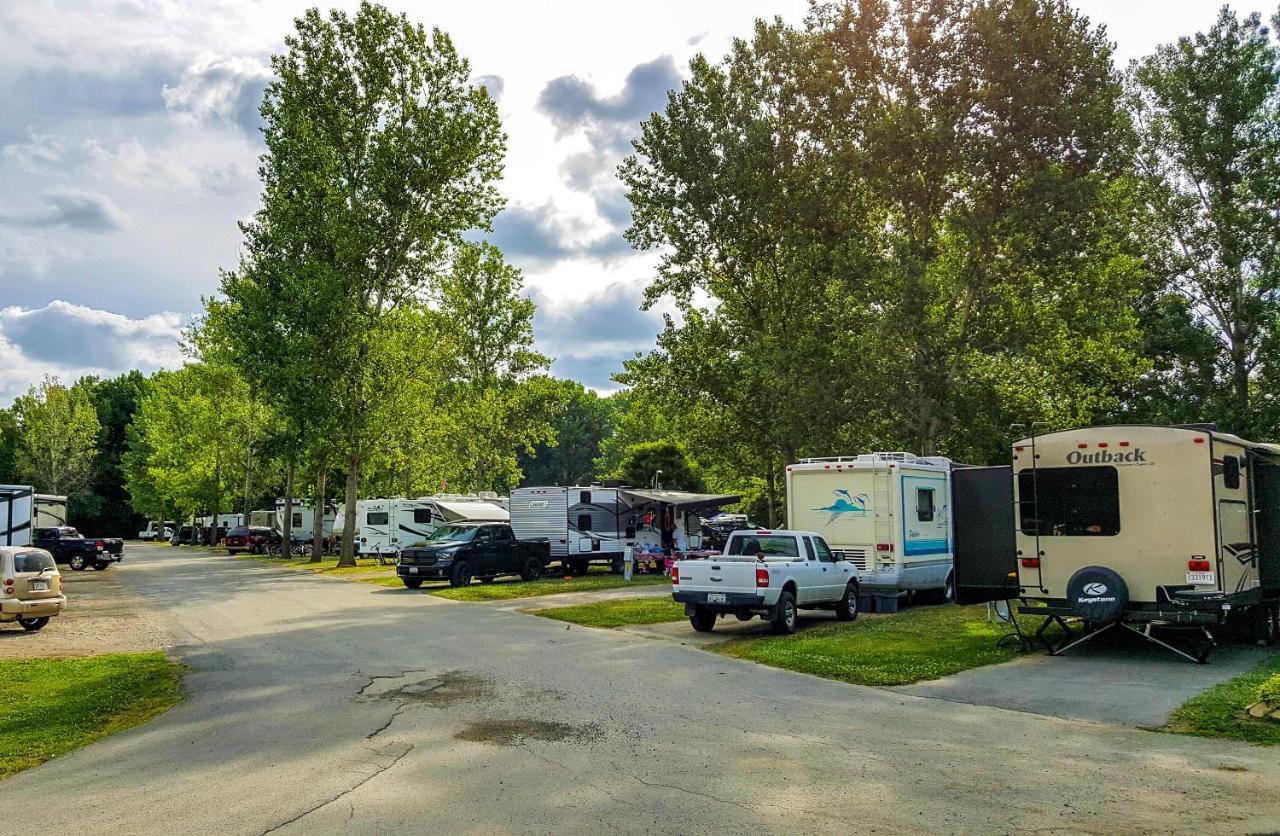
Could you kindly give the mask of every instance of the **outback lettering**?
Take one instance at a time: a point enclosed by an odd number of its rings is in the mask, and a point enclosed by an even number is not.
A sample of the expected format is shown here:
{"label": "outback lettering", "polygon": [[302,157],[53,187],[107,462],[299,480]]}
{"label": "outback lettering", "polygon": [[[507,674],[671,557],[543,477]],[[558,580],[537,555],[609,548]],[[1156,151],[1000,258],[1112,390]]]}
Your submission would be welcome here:
{"label": "outback lettering", "polygon": [[1146,463],[1145,451],[1137,449],[1123,452],[1113,452],[1109,450],[1087,453],[1076,450],[1067,455],[1066,460],[1068,464],[1119,464]]}

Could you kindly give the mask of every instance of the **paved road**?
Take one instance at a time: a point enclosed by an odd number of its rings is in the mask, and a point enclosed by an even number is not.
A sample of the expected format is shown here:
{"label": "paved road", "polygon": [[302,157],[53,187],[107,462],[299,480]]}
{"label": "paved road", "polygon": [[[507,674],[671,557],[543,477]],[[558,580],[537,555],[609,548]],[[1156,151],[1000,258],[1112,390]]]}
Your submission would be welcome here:
{"label": "paved road", "polygon": [[155,721],[0,783],[0,833],[19,824],[22,832],[226,833],[437,832],[453,833],[748,832],[1256,832],[1280,829],[1280,760],[1274,750],[1163,735],[843,685],[740,662],[664,641],[573,627],[499,608],[257,567],[225,558],[138,549],[120,571],[137,593],[169,613],[180,659],[190,666],[187,701]]}

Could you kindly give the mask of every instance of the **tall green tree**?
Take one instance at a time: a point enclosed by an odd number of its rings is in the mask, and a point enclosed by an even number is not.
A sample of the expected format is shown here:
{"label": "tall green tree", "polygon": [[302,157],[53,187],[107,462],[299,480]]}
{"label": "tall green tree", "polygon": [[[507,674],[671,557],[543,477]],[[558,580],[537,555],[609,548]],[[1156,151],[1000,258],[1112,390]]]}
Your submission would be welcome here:
{"label": "tall green tree", "polygon": [[1142,142],[1139,162],[1146,179],[1148,217],[1160,245],[1153,260],[1169,279],[1169,289],[1183,297],[1196,321],[1204,324],[1219,343],[1214,378],[1223,392],[1209,406],[1205,417],[1219,418],[1241,433],[1272,432],[1279,424],[1262,419],[1252,403],[1256,376],[1274,363],[1264,348],[1276,333],[1277,291],[1280,287],[1280,99],[1280,52],[1259,14],[1241,18],[1224,6],[1211,29],[1164,46],[1130,69],[1130,91]]}
{"label": "tall green tree", "polygon": [[82,381],[70,387],[60,383],[56,377],[46,376],[43,381],[15,400],[13,408],[20,434],[16,458],[17,469],[21,478],[29,481],[40,492],[72,496],[81,494],[92,479],[100,425],[90,394],[91,383]]}
{"label": "tall green tree", "polygon": [[69,508],[70,521],[81,530],[107,536],[133,537],[146,520],[131,508],[124,484],[122,461],[127,445],[127,428],[131,422],[147,385],[147,378],[139,371],[135,370],[115,378],[103,380],[90,378],[84,380],[97,414],[100,428],[97,441],[97,452],[92,479],[80,499]]}
{"label": "tall green tree", "polygon": [[346,516],[341,563],[354,563],[354,516],[362,469],[376,434],[370,424],[378,397],[393,389],[396,381],[374,377],[387,364],[370,362],[375,340],[384,339],[396,311],[419,300],[432,277],[444,273],[466,230],[486,227],[501,203],[494,184],[500,173],[505,141],[495,104],[483,86],[470,84],[470,68],[443,31],[430,31],[367,1],[352,16],[337,10],[324,17],[314,8],[300,17],[283,53],[272,58],[276,79],[268,86],[262,108],[266,149],[261,168],[264,188],[261,210],[244,227],[244,255],[237,272],[225,274],[222,285],[246,372],[279,401],[286,420],[316,414],[319,391],[333,420],[321,428],[294,423],[294,432],[330,432],[346,467]]}
{"label": "tall green tree", "polygon": [[613,431],[613,411],[607,401],[577,381],[557,380],[552,385],[561,392],[558,400],[562,404],[550,420],[556,439],[535,445],[532,453],[519,451],[517,461],[522,473],[522,484],[567,486],[589,484],[601,478],[596,469],[596,459],[600,456],[602,443]]}
{"label": "tall green tree", "polygon": [[12,483],[17,481],[17,450],[19,445],[20,433],[16,417],[11,409],[0,409],[0,483]]}
{"label": "tall green tree", "polygon": [[621,466],[621,480],[627,485],[637,487],[651,487],[655,484],[663,489],[694,491],[704,490],[704,483],[694,464],[680,445],[669,441],[658,441],[632,445],[627,448]]}

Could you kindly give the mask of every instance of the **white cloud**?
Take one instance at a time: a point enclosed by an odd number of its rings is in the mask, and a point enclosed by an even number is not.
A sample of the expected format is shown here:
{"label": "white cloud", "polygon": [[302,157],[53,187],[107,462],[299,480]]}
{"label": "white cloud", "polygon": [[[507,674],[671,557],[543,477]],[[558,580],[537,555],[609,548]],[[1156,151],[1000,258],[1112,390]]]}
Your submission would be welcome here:
{"label": "white cloud", "polygon": [[165,86],[162,93],[165,104],[169,111],[202,121],[218,120],[238,127],[248,135],[256,137],[260,123],[259,108],[265,87],[272,77],[271,69],[256,58],[217,55],[205,53],[195,58],[183,73],[181,80],[176,86]]}
{"label": "white cloud", "polygon": [[107,195],[73,187],[57,187],[45,191],[39,198],[44,207],[0,214],[0,224],[34,228],[57,227],[97,233],[115,232],[124,229],[128,224],[128,217]]}

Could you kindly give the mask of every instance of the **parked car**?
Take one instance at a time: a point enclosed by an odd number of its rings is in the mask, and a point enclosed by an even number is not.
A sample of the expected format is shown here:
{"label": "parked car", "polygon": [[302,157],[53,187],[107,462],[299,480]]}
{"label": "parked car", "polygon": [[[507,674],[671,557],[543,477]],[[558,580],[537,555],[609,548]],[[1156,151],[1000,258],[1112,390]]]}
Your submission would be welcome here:
{"label": "parked car", "polygon": [[0,547],[0,623],[16,622],[26,630],[33,632],[42,629],[51,618],[60,614],[66,601],[62,593],[61,580],[54,557],[46,550],[29,547]]}
{"label": "parked car", "polygon": [[189,525],[182,525],[177,528],[169,540],[170,545],[193,545],[199,543],[200,529]]}
{"label": "parked car", "polygon": [[265,552],[271,542],[279,539],[279,534],[269,527],[253,526],[237,526],[228,531],[223,542],[229,554],[233,555],[243,552],[258,554]]}
{"label": "parked car", "polygon": [[154,521],[149,521],[146,528],[138,532],[138,539],[143,541],[154,542],[161,540],[170,540],[175,532],[171,523],[165,523],[162,528]]}
{"label": "parked car", "polygon": [[427,579],[448,579],[452,586],[467,586],[475,578],[491,583],[497,576],[517,574],[526,581],[537,580],[550,559],[549,543],[543,542],[521,542],[516,540],[510,525],[497,523],[456,523],[440,527],[429,540],[420,541],[402,550],[397,561],[397,574],[407,588],[416,589]]}
{"label": "parked car", "polygon": [[771,623],[774,633],[793,633],[799,609],[834,609],[838,620],[855,620],[859,610],[859,585],[852,563],[833,553],[822,537],[811,531],[737,530],[729,535],[724,554],[702,559],[679,560],[672,569],[673,599],[683,604],[695,631],[710,632],[719,617],[731,614],[744,621],[758,615]]}
{"label": "parked car", "polygon": [[81,571],[90,567],[102,571],[123,558],[123,541],[116,538],[86,538],[73,527],[34,528],[32,545],[50,553],[56,562],[68,564],[74,571]]}

